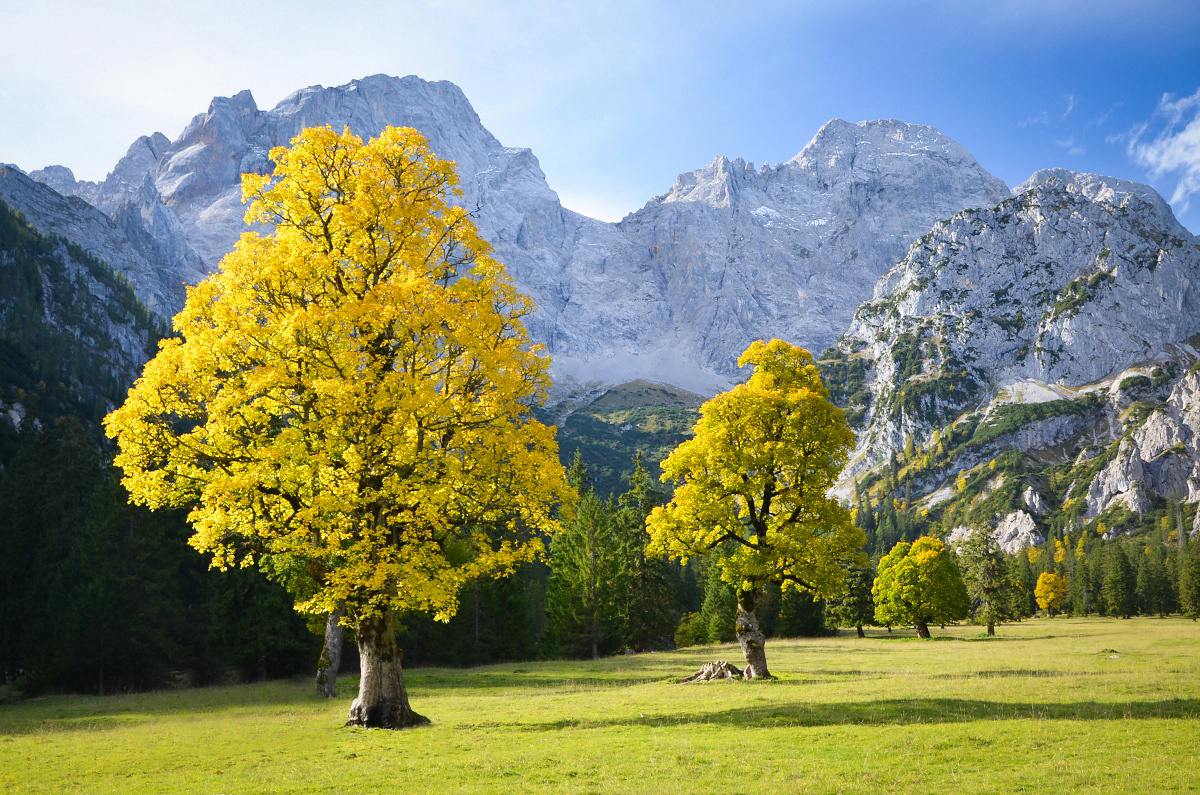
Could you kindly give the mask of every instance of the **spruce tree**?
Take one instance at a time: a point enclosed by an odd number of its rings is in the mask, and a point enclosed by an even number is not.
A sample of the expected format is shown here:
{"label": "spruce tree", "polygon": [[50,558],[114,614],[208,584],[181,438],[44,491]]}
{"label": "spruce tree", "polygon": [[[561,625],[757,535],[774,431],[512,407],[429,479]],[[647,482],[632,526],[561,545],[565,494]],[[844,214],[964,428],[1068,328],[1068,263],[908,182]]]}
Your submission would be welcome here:
{"label": "spruce tree", "polygon": [[827,613],[834,627],[854,627],[859,638],[865,637],[863,627],[874,623],[874,605],[871,590],[876,574],[874,567],[869,564],[865,567],[850,569],[846,582],[846,590],[841,596],[828,600]]}
{"label": "spruce tree", "polygon": [[1181,610],[1184,615],[1194,621],[1200,618],[1200,544],[1195,541],[1188,542],[1180,553],[1179,576],[1179,601]]}
{"label": "spruce tree", "polygon": [[1014,619],[1013,599],[1014,591],[1004,554],[992,533],[986,530],[976,529],[968,537],[960,553],[975,622],[986,624],[988,636],[995,635],[995,624]]}
{"label": "spruce tree", "polygon": [[726,643],[736,640],[736,629],[735,624],[737,608],[737,598],[732,586],[721,579],[719,567],[711,561],[706,561],[705,594],[704,601],[700,611],[700,619],[705,630],[707,643]]}
{"label": "spruce tree", "polygon": [[1109,551],[1104,582],[1102,588],[1109,615],[1128,618],[1136,612],[1136,574],[1125,552],[1120,544],[1114,544]]}
{"label": "spruce tree", "polygon": [[638,450],[634,462],[634,469],[628,480],[628,489],[618,500],[619,509],[616,518],[617,544],[617,576],[616,580],[617,620],[621,644],[636,651],[645,651],[666,645],[670,638],[675,621],[667,561],[662,557],[647,557],[645,549],[650,539],[646,529],[646,519],[652,509],[662,503],[665,495],[654,488],[653,479],[644,464],[642,453]]}
{"label": "spruce tree", "polygon": [[573,656],[589,656],[594,659],[614,650],[619,642],[619,634],[614,621],[618,567],[615,552],[617,546],[616,509],[611,500],[601,500],[592,488],[586,466],[578,450],[567,477],[577,496],[564,508],[561,520],[562,531],[553,538],[550,549],[550,579],[547,598],[548,642],[552,649]]}
{"label": "spruce tree", "polygon": [[1163,544],[1156,533],[1145,551],[1139,556],[1137,569],[1136,588],[1138,612],[1143,615],[1157,614],[1161,617],[1165,616],[1169,608],[1170,599],[1169,595],[1170,585],[1167,579],[1164,561]]}

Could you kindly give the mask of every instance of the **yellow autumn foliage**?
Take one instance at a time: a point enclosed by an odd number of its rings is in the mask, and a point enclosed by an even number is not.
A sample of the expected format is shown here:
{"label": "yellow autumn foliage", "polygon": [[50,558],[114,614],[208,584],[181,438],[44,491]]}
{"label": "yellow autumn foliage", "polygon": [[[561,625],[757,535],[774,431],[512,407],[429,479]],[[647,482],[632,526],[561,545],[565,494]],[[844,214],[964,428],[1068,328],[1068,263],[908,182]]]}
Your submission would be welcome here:
{"label": "yellow autumn foliage", "polygon": [[808,352],[780,340],[754,342],[739,359],[739,366],[755,368],[749,380],[703,404],[693,438],[680,444],[662,464],[664,482],[679,482],[671,502],[654,510],[646,521],[651,541],[647,552],[684,560],[722,546],[720,564],[723,579],[744,591],[756,591],[768,582],[786,582],[824,596],[838,593],[849,565],[864,565],[864,534],[852,524],[849,511],[827,495],[855,440],[840,409],[833,405]]}
{"label": "yellow autumn foliage", "polygon": [[247,232],[213,276],[188,291],[186,306],[174,320],[178,338],[165,340],[122,406],[106,418],[106,431],[119,442],[117,461],[134,501],[153,507],[189,506],[194,535],[189,542],[220,567],[257,563],[294,592],[300,611],[321,614],[343,603],[360,619],[402,609],[427,611],[444,620],[454,613],[462,584],[478,576],[510,570],[540,552],[537,533],[555,530],[549,511],[567,489],[552,430],[531,418],[529,407],[548,385],[548,359],[529,340],[522,323],[532,304],[515,290],[463,209],[448,203],[457,192],[454,163],[435,157],[416,130],[389,128],[367,144],[348,131],[312,127],[272,153],[274,176],[245,175],[246,222],[265,233]]}
{"label": "yellow autumn foliage", "polygon": [[1065,599],[1068,588],[1067,580],[1061,575],[1055,572],[1044,572],[1039,575],[1035,589],[1035,598],[1039,607],[1052,613],[1056,613]]}

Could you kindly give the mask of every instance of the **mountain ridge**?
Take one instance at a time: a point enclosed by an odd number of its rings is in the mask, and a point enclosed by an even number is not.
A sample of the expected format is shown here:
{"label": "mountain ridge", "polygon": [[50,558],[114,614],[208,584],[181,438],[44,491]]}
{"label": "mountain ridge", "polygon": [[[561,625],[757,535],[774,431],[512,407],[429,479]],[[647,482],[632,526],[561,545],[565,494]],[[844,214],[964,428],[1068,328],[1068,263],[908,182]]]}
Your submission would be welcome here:
{"label": "mountain ridge", "polygon": [[[408,124],[424,132],[435,152],[458,163],[464,206],[477,211],[477,223],[520,289],[531,295],[539,309],[527,321],[532,337],[552,354],[558,393],[580,392],[643,377],[711,395],[737,380],[736,358],[749,342],[764,335],[764,329],[818,351],[835,340],[876,280],[933,221],[967,207],[989,204],[1009,191],[957,144],[931,128],[899,122],[828,122],[794,158],[747,175],[741,159],[714,158],[728,173],[719,180],[695,177],[692,182],[728,194],[725,205],[684,196],[680,186],[701,171],[682,174],[672,189],[614,225],[564,209],[530,150],[504,146],[486,130],[460,88],[451,83],[375,75],[335,87],[311,86],[294,92],[270,110],[260,110],[249,91],[215,99],[170,143],[160,134],[139,138],[103,183],[74,182],[68,170],[53,166],[32,173],[34,177],[89,201],[99,208],[141,221],[130,226],[171,254],[163,273],[172,284],[193,283],[213,267],[244,230],[239,174],[269,172],[268,152],[309,124],[346,125],[363,137],[377,134],[384,124]],[[143,294],[168,295],[177,304],[155,306],[167,315],[181,303],[181,294],[132,271],[130,276]],[[692,232],[691,246],[675,246],[682,226]]]}

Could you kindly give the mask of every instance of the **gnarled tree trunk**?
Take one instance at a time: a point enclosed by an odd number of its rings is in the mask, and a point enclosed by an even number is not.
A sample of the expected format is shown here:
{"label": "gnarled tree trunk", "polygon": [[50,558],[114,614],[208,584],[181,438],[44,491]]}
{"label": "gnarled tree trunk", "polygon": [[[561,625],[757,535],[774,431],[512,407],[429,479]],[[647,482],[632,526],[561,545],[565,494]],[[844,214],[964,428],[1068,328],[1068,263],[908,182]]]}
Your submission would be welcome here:
{"label": "gnarled tree trunk", "polygon": [[344,628],[340,622],[345,613],[344,607],[340,607],[328,615],[325,628],[324,645],[319,659],[316,680],[316,690],[319,697],[332,698],[336,696],[336,680],[340,665],[340,660],[344,634]]}
{"label": "gnarled tree trunk", "polygon": [[382,728],[395,729],[429,723],[428,719],[414,712],[409,705],[401,664],[402,654],[396,643],[392,612],[388,610],[381,615],[357,619],[355,629],[361,664],[360,692],[349,710],[347,725],[355,725],[367,728]]}
{"label": "gnarled tree trunk", "polygon": [[930,638],[931,636],[926,622],[921,621],[915,624],[919,638]]}
{"label": "gnarled tree trunk", "polygon": [[865,633],[861,624],[856,626],[857,633],[857,637],[861,639],[866,638]]}
{"label": "gnarled tree trunk", "polygon": [[735,624],[735,634],[741,646],[746,664],[743,674],[746,679],[773,679],[767,667],[765,655],[765,636],[759,626],[756,615],[757,593],[740,590],[738,594],[738,603]]}

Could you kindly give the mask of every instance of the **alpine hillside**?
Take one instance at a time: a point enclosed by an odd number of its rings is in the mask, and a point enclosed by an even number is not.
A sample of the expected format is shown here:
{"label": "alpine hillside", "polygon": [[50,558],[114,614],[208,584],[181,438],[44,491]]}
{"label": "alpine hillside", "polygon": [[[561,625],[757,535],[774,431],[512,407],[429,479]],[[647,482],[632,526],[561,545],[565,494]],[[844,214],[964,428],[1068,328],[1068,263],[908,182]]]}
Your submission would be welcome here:
{"label": "alpine hillside", "polygon": [[1041,541],[1047,530],[1109,515],[1108,528],[1131,529],[1168,502],[1200,500],[1200,462],[1192,397],[1200,387],[1195,366],[1200,329],[1200,245],[1152,189],[1135,183],[1060,170],[1040,171],[994,208],[964,211],[933,226],[876,285],[874,297],[861,306],[840,342],[821,357],[826,380],[859,433],[858,447],[839,488],[855,501],[898,501],[943,531],[983,526],[997,532],[1010,549]]}

